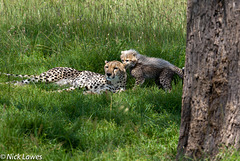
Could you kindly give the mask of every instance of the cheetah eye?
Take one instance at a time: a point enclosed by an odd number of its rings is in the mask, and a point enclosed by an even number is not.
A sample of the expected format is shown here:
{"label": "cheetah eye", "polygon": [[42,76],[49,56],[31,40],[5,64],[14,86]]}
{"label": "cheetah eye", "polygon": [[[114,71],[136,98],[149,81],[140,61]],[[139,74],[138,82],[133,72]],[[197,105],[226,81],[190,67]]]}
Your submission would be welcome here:
{"label": "cheetah eye", "polygon": [[126,60],[127,63],[129,60]]}
{"label": "cheetah eye", "polygon": [[108,66],[105,66],[105,68],[108,68]]}

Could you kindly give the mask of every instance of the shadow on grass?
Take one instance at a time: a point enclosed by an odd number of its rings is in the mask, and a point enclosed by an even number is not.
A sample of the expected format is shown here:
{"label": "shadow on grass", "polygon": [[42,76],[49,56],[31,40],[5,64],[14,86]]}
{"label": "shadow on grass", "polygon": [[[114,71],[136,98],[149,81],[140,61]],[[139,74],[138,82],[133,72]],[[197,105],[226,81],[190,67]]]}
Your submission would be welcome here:
{"label": "shadow on grass", "polygon": [[[51,140],[60,145],[66,150],[79,149],[83,151],[90,150],[102,151],[109,143],[114,147],[123,146],[126,144],[136,144],[139,142],[138,137],[143,134],[146,138],[152,138],[159,134],[159,138],[165,137],[164,131],[174,125],[174,129],[180,123],[181,89],[179,83],[170,94],[156,87],[149,87],[139,88],[135,90],[130,89],[125,92],[119,94],[83,95],[82,91],[78,91],[58,93],[48,93],[40,88],[28,87],[27,89],[21,88],[18,93],[12,93],[10,98],[6,95],[2,95],[0,102],[5,107],[1,109],[1,119],[4,120],[4,126],[14,131],[18,131],[18,135],[23,136],[28,136],[33,135],[38,138],[42,138],[43,142],[48,142]],[[9,136],[3,136],[7,141]]]}

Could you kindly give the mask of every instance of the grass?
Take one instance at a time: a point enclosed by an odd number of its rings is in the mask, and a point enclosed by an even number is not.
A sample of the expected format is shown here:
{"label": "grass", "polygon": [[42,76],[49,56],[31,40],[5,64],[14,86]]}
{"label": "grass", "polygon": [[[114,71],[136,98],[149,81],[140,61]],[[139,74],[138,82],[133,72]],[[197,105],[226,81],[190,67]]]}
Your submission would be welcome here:
{"label": "grass", "polygon": [[[83,158],[79,160],[107,159],[108,160],[133,160],[138,159],[143,160],[152,158],[156,160],[170,158],[175,158],[178,136],[179,118],[179,111],[181,99],[181,87],[175,88],[172,93],[167,93],[160,91],[155,87],[150,87],[146,89],[137,89],[135,92],[130,90],[124,93],[119,94],[101,95],[92,95],[86,96],[77,90],[71,93],[50,94],[41,89],[33,86],[28,87],[17,87],[5,95],[1,94],[1,117],[2,123],[0,127],[1,139],[1,152],[6,154],[10,153],[21,154],[41,154],[46,159],[66,158],[66,160],[75,158]],[[7,87],[4,91],[8,91]]]}
{"label": "grass", "polygon": [[[143,87],[132,90],[134,81],[129,75],[127,91],[119,94],[83,95],[81,90],[72,92],[54,93],[48,92],[58,87],[48,84],[33,84],[25,86],[0,85],[0,154],[40,155],[45,160],[171,160],[175,159],[177,145],[179,133],[182,87],[181,81],[176,82],[171,93],[167,93],[157,87],[149,80]],[[160,57],[169,61],[179,67],[183,67],[185,58],[186,0],[166,0],[136,1],[132,0],[116,1],[103,0],[97,1],[83,0],[79,1],[65,0],[56,0],[46,1],[41,0],[29,1],[22,0],[16,1],[0,0],[0,49],[0,71],[17,74],[39,74],[51,68],[59,66],[66,66],[81,70],[88,70],[103,73],[104,60],[120,60],[120,51],[133,48],[148,56]],[[0,76],[0,82],[10,81],[14,78]]]}

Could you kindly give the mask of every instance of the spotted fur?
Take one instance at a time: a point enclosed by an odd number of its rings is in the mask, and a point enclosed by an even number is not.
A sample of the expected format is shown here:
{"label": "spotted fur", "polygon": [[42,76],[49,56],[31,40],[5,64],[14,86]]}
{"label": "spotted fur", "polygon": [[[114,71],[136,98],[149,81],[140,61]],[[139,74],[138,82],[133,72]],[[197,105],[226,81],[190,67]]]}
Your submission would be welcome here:
{"label": "spotted fur", "polygon": [[117,61],[113,61],[107,62],[106,60],[104,68],[105,70],[105,75],[89,71],[79,71],[75,69],[66,67],[58,67],[54,68],[35,76],[36,75],[20,75],[1,73],[5,75],[17,77],[27,78],[26,80],[10,82],[15,84],[16,85],[21,85],[28,84],[31,82],[38,82],[55,83],[59,85],[60,86],[65,85],[69,85],[70,87],[66,89],[60,90],[58,90],[58,92],[75,90],[77,88],[84,88],[87,93],[101,93],[104,91],[110,91],[115,93],[116,92],[125,90],[126,82],[127,78],[126,71],[123,64],[121,62]]}
{"label": "spotted fur", "polygon": [[139,85],[142,85],[145,81],[145,79],[148,79],[153,78],[158,86],[163,88],[167,90],[171,90],[172,87],[171,84],[174,74],[176,74],[181,78],[183,79],[183,70],[177,67],[165,60],[158,58],[148,57],[140,54],[135,50],[131,49],[131,50],[122,51],[121,54],[121,60],[123,64],[124,64],[126,69],[130,69],[130,73],[135,79],[135,87]]}

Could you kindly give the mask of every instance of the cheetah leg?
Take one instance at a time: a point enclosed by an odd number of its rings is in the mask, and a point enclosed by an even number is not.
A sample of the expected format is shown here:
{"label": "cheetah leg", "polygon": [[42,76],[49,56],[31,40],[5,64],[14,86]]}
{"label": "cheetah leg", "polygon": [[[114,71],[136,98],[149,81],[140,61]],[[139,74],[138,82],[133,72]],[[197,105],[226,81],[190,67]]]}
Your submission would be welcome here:
{"label": "cheetah leg", "polygon": [[155,83],[158,87],[159,89],[162,88],[163,88],[159,81],[159,77],[155,79]]}
{"label": "cheetah leg", "polygon": [[84,91],[83,93],[84,95],[93,94],[97,94],[91,91]]}
{"label": "cheetah leg", "polygon": [[143,77],[138,77],[140,78],[136,78],[134,87],[133,88],[134,90],[137,86],[141,86],[145,81],[145,78]]}
{"label": "cheetah leg", "polygon": [[171,81],[170,79],[161,79],[160,77],[160,83],[164,90],[169,91],[167,92],[171,92],[172,88]]}
{"label": "cheetah leg", "polygon": [[166,70],[163,70],[159,77],[159,81],[160,85],[164,88],[163,89],[169,92],[171,92],[172,87],[171,83],[173,78],[174,73],[173,71],[169,69],[164,69]]}
{"label": "cheetah leg", "polygon": [[64,91],[69,91],[67,92],[72,91],[76,89],[75,87],[70,87],[68,88],[54,91],[51,92],[56,92],[60,93]]}

